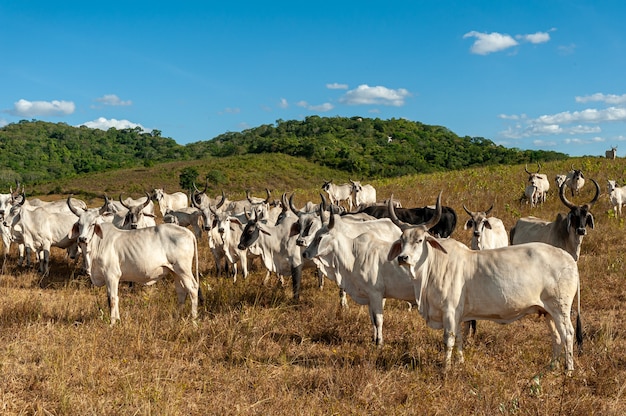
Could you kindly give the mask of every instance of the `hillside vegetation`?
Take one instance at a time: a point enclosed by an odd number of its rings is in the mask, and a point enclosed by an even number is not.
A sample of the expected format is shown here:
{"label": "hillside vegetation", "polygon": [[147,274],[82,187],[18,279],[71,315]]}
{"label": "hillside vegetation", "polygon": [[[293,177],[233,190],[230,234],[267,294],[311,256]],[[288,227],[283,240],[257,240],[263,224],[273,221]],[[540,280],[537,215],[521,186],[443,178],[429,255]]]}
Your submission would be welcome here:
{"label": "hillside vegetation", "polygon": [[[396,119],[389,120],[333,117],[327,118],[313,116],[301,121],[277,121],[275,125],[264,125],[238,133],[225,133],[212,140],[180,145],[170,138],[161,137],[159,129],[146,134],[139,128],[118,130],[114,128],[105,131],[83,127],[73,127],[66,124],[24,120],[0,128],[0,187],[8,188],[17,181],[31,185],[71,178],[86,174],[130,168],[149,167],[168,162],[201,160],[237,156],[264,154],[282,154],[299,158],[352,175],[370,178],[393,177],[408,174],[461,169],[476,166],[528,163],[537,161],[564,160],[567,156],[561,153],[540,151],[523,151],[495,145],[492,141],[479,137],[460,137],[443,127]],[[212,172],[214,178],[221,178],[223,174],[218,165]]]}
{"label": "hillside vegetation", "polygon": [[[42,280],[34,271],[17,268],[13,251],[0,277],[0,391],[2,414],[65,415],[88,414],[188,415],[349,414],[392,415],[626,415],[626,339],[622,325],[626,318],[626,249],[624,220],[613,217],[605,192],[591,209],[596,223],[584,239],[579,263],[585,352],[576,356],[573,377],[549,368],[550,340],[544,320],[534,315],[508,325],[479,321],[477,337],[465,347],[465,361],[444,378],[442,331],[429,328],[415,309],[409,311],[405,302],[387,299],[384,318],[385,345],[377,349],[372,343],[372,330],[367,308],[350,301],[348,310],[338,311],[337,286],[328,280],[321,291],[311,270],[304,273],[300,303],[291,301],[291,285],[279,286],[274,275],[266,286],[261,285],[265,272],[258,262],[247,281],[213,277],[214,265],[206,237],[199,241],[201,280],[206,296],[197,325],[177,316],[174,285],[170,278],[149,287],[120,290],[121,323],[110,329],[105,289],[93,287],[88,278],[78,275],[79,263],[69,262],[62,251],[53,249],[50,275]],[[498,166],[372,180],[382,199],[392,194],[407,207],[434,203],[437,194],[443,190],[443,203],[456,209],[460,219],[452,237],[468,244],[472,234],[461,227],[467,218],[461,205],[477,210],[495,204],[492,214],[502,219],[508,231],[520,216],[533,215],[550,220],[566,210],[552,187],[545,205],[535,209],[519,202],[526,178],[523,165]],[[308,200],[318,201],[321,181],[339,173],[290,156],[269,155],[236,157],[193,162],[200,173],[219,167],[229,182],[223,185],[226,192],[234,194],[254,184],[260,192],[266,186],[279,191],[295,192],[298,207]],[[62,183],[63,193],[46,195],[49,199],[65,198],[68,190],[91,192],[105,188],[128,191],[128,187],[144,188],[158,182],[174,187],[178,170],[188,167],[183,162],[86,176]],[[542,164],[542,170],[551,178],[568,170],[572,164],[583,169],[587,180],[596,179],[604,191],[607,179],[626,180],[626,159],[579,158]],[[592,199],[593,190],[589,183],[573,201],[582,204]],[[95,197],[89,204],[95,207],[102,202]]]}

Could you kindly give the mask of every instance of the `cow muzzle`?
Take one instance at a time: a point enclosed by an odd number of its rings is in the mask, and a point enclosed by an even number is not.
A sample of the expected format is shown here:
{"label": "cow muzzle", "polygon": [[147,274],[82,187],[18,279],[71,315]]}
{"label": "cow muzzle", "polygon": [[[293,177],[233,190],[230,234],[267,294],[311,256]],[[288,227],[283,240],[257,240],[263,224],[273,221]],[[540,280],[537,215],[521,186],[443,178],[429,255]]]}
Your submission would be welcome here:
{"label": "cow muzzle", "polygon": [[401,255],[397,257],[397,258],[399,265],[409,265],[409,257],[406,255]]}
{"label": "cow muzzle", "polygon": [[578,228],[577,230],[577,234],[580,236],[585,236],[586,234],[586,228]]}

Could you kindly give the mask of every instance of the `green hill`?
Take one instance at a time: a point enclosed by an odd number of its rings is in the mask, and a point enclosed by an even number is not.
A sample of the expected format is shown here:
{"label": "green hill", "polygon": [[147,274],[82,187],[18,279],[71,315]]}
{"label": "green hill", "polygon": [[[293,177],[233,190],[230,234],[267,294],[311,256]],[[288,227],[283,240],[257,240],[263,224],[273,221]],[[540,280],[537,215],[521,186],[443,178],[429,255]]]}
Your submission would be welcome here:
{"label": "green hill", "polygon": [[[148,167],[167,162],[200,160],[236,156],[278,153],[304,159],[312,163],[341,171],[348,175],[371,178],[395,177],[410,174],[454,170],[477,166],[523,163],[567,159],[567,155],[555,152],[533,151],[506,148],[481,137],[460,137],[444,127],[427,125],[402,119],[383,120],[379,119],[311,116],[302,121],[278,121],[273,125],[264,125],[241,132],[223,134],[211,140],[179,146],[172,138],[162,137],[158,129],[146,134],[139,128],[118,130],[114,128],[105,131],[83,127],[73,127],[66,124],[24,120],[0,128],[0,186],[6,188],[17,181],[34,185],[99,172],[141,167]],[[213,172],[219,177],[219,170]]]}

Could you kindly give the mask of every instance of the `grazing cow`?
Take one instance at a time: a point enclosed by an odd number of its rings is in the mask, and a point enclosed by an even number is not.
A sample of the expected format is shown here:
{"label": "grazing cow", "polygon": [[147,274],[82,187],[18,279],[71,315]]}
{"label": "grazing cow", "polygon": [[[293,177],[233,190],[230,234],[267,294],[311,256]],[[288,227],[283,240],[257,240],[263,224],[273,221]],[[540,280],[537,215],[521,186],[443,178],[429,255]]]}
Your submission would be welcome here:
{"label": "grazing cow", "polygon": [[[30,266],[31,251],[35,249],[39,262],[39,273],[46,275],[49,271],[49,259],[51,246],[66,249],[73,260],[78,255],[76,242],[68,237],[68,231],[76,220],[70,210],[54,210],[50,211],[44,206],[34,208],[25,206],[25,196],[19,202],[15,203],[4,217],[3,224],[10,229],[14,239],[24,245],[25,249],[24,256],[26,260],[26,265]],[[22,265],[23,257],[20,249],[20,258],[17,263]]]}
{"label": "grazing cow", "polygon": [[572,165],[572,170],[566,175],[565,184],[570,190],[572,196],[579,195],[580,191],[584,185],[585,181],[583,173],[581,169],[575,169]]}
{"label": "grazing cow", "polygon": [[537,206],[544,201],[545,194],[542,187],[542,181],[537,178],[533,178],[525,188],[524,194],[520,200],[520,205],[525,199],[526,203],[530,203],[532,209]]}
{"label": "grazing cow", "polygon": [[617,146],[613,147],[609,150],[605,151],[605,156],[607,159],[614,160],[616,159],[616,156]]}
{"label": "grazing cow", "polygon": [[160,211],[162,216],[165,216],[167,211],[170,210],[174,211],[185,208],[189,207],[188,197],[185,193],[181,192],[176,192],[172,194],[166,193],[163,188],[155,188],[152,193],[152,199],[158,202]]}
{"label": "grazing cow", "polygon": [[194,207],[185,207],[174,210],[168,209],[163,217],[164,223],[172,223],[184,227],[192,227],[192,229],[196,238],[201,238],[202,234],[202,230],[200,226],[200,219],[202,215],[201,211]]}
{"label": "grazing cow", "polygon": [[327,192],[331,204],[340,205],[342,201],[346,201],[348,205],[348,211],[352,211],[353,207],[352,196],[352,185],[346,183],[339,185],[334,184],[331,179],[331,181],[324,181],[321,189]]}
{"label": "grazing cow", "polygon": [[[396,215],[403,221],[412,224],[419,224],[429,220],[435,214],[435,209],[431,207],[417,207],[415,208],[397,208],[395,211]],[[457,221],[457,216],[455,211],[450,207],[444,206],[441,220],[430,230],[432,234],[442,238],[449,237],[455,229]],[[367,214],[377,218],[390,218],[388,206],[378,205],[373,205],[361,208],[358,212]]]}
{"label": "grazing cow", "polygon": [[587,232],[586,227],[594,228],[594,220],[593,216],[590,212],[591,207],[598,199],[600,192],[600,188],[596,181],[592,179],[596,189],[596,193],[593,199],[587,204],[579,206],[568,201],[564,194],[565,185],[562,185],[559,191],[560,198],[563,203],[571,211],[566,215],[559,213],[554,221],[550,222],[534,217],[530,217],[520,218],[510,232],[510,239],[511,245],[521,244],[531,242],[543,242],[560,248],[568,252],[573,257],[576,262],[579,258],[582,241]]}
{"label": "grazing cow", "polygon": [[618,218],[622,216],[622,205],[626,203],[626,186],[620,187],[617,186],[616,181],[612,180],[608,180],[608,184],[607,187],[610,201],[616,216]]}
{"label": "grazing cow", "polygon": [[538,168],[536,173],[529,172],[527,165],[525,167],[525,171],[528,175],[528,181],[529,185],[536,185],[539,191],[538,201],[542,203],[545,202],[547,193],[550,188],[550,182],[546,174],[539,173],[541,168],[541,164],[537,163]]}
{"label": "grazing cow", "polygon": [[508,235],[502,221],[495,217],[487,217],[493,208],[493,204],[488,210],[475,212],[471,211],[463,204],[464,209],[471,218],[465,223],[464,230],[473,229],[473,236],[471,242],[471,248],[474,250],[481,250],[490,249],[508,246]]}
{"label": "grazing cow", "polygon": [[354,200],[354,204],[357,208],[360,206],[368,204],[376,204],[376,189],[371,185],[367,184],[363,185],[358,181],[353,181],[350,179],[352,186],[352,196]]}
{"label": "grazing cow", "polygon": [[387,257],[391,244],[400,236],[400,230],[388,218],[354,223],[346,220],[344,216],[330,214],[329,221],[317,231],[311,243],[302,253],[305,258],[312,259],[322,267],[328,277],[333,280],[359,305],[368,305],[371,322],[373,326],[375,345],[383,345],[383,311],[385,298],[392,298],[411,302],[415,302],[415,291],[408,271],[396,263],[388,262]]}
{"label": "grazing cow", "polygon": [[119,202],[127,212],[122,211],[118,212],[112,222],[120,229],[135,229],[155,226],[156,224],[154,212],[154,205],[148,193],[146,191],[146,201],[142,203],[129,203],[129,199],[125,200],[122,200],[122,193],[119,197]]}
{"label": "grazing cow", "polygon": [[388,259],[408,268],[413,280],[419,312],[431,328],[444,329],[445,359],[445,371],[450,370],[452,350],[456,343],[458,361],[463,362],[463,338],[462,323],[473,320],[490,320],[503,324],[512,322],[530,314],[545,315],[552,336],[552,364],[557,364],[564,346],[566,371],[570,373],[574,369],[573,357],[574,329],[570,316],[573,301],[578,294],[578,314],[576,336],[580,352],[582,345],[582,332],[580,316],[580,298],[579,275],[576,262],[565,251],[543,243],[533,243],[490,250],[471,250],[454,239],[437,239],[428,232],[441,217],[440,193],[437,202],[437,212],[430,221],[419,225],[411,225],[399,220],[390,205],[391,218],[402,230],[402,236],[390,247]]}
{"label": "grazing cow", "polygon": [[[120,320],[118,292],[119,281],[125,281],[150,284],[169,274],[173,274],[179,307],[183,306],[187,295],[191,301],[191,314],[193,319],[197,318],[198,297],[202,300],[198,275],[198,255],[196,238],[190,230],[171,224],[163,224],[153,227],[128,230],[120,230],[104,219],[113,214],[96,209],[84,210],[72,206],[69,197],[67,203],[74,216],[74,224],[68,228],[70,239],[77,240],[81,247],[85,262],[85,268],[93,284],[100,287],[106,285],[110,308],[111,325]],[[195,261],[195,274],[193,267]]]}

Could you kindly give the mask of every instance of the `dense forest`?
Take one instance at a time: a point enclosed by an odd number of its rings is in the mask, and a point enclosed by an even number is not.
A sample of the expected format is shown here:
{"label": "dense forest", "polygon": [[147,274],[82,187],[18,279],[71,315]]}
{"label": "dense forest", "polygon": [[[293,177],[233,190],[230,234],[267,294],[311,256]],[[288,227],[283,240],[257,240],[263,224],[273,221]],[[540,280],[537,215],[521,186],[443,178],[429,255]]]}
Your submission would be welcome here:
{"label": "dense forest", "polygon": [[568,158],[564,153],[512,149],[497,145],[490,140],[480,137],[460,137],[444,127],[427,125],[403,119],[383,120],[379,119],[311,116],[303,120],[278,121],[273,125],[264,125],[241,132],[228,132],[211,140],[182,145],[177,144],[174,139],[162,137],[160,131],[143,132],[141,128],[101,130],[33,120],[8,124],[0,129],[0,186],[16,182],[41,183],[88,173],[140,166],[150,166],[165,162],[262,153],[281,153],[305,158],[312,162],[369,178],[398,176],[408,174],[450,170],[495,164],[516,164],[528,162],[558,160]]}

